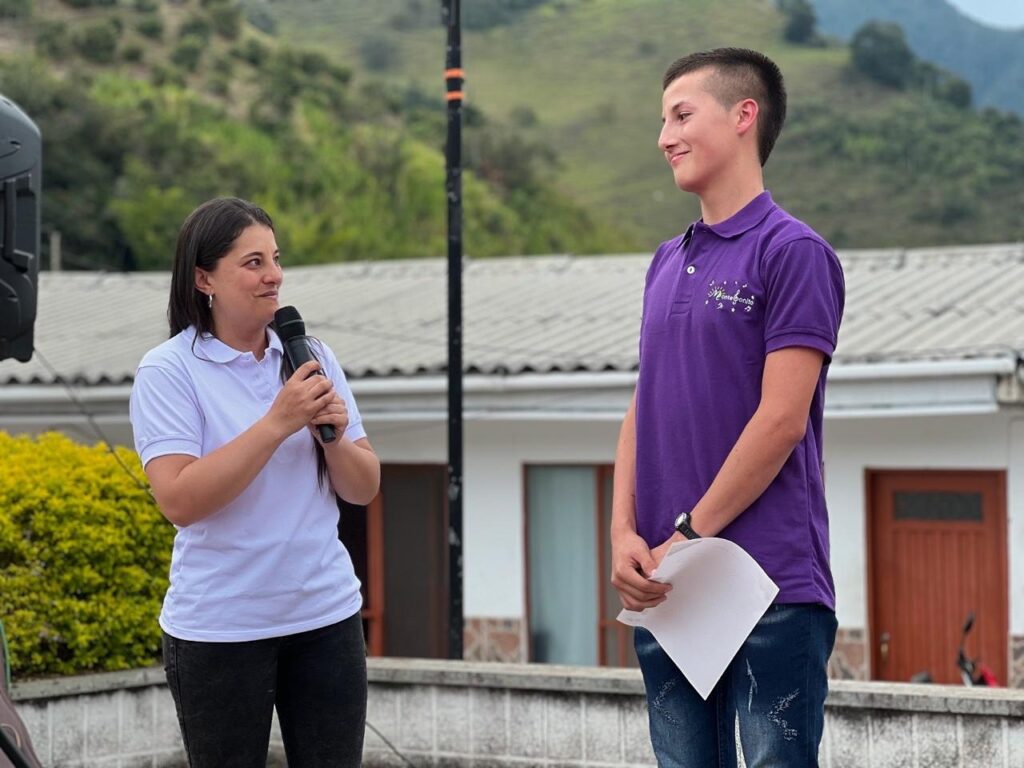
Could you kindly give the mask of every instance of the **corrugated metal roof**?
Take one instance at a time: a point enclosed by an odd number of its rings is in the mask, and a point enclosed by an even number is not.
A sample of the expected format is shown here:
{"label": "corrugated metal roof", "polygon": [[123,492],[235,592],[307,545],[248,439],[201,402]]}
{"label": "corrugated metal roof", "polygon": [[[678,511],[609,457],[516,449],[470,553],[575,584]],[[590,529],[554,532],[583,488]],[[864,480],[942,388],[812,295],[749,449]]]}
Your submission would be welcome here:
{"label": "corrugated metal roof", "polygon": [[[464,363],[471,373],[501,373],[627,370],[635,369],[642,289],[650,255],[518,257],[468,261],[464,274]],[[1024,352],[1024,244],[902,250],[840,252],[847,280],[847,306],[835,363],[989,357]],[[446,267],[443,259],[355,263],[288,268],[281,301],[299,307],[311,333],[329,342],[353,377],[433,375],[444,371],[446,360]],[[42,274],[35,346],[64,378],[86,384],[130,382],[141,355],[167,337],[165,313],[170,275],[149,273],[108,274],[64,272]],[[0,383],[52,382],[54,378],[38,355],[30,363],[0,362]]]}

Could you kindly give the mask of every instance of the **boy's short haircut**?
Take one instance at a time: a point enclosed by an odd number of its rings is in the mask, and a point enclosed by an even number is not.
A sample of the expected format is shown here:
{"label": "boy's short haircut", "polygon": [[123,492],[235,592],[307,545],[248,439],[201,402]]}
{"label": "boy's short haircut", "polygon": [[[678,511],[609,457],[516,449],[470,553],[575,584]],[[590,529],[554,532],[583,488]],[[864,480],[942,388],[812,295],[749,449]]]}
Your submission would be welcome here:
{"label": "boy's short haircut", "polygon": [[762,166],[766,163],[784,124],[786,113],[786,92],[782,74],[777,65],[766,56],[753,50],[738,48],[718,48],[708,51],[697,52],[676,60],[667,70],[663,79],[663,90],[682,75],[707,69],[712,70],[705,84],[708,91],[727,109],[744,99],[753,99],[759,106],[757,125],[759,159]]}

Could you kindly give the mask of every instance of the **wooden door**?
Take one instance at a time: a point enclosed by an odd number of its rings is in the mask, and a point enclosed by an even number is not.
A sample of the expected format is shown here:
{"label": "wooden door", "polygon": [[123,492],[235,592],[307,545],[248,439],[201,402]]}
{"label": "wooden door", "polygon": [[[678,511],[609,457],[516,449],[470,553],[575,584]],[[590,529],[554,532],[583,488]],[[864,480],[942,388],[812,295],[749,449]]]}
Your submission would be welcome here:
{"label": "wooden door", "polygon": [[970,611],[975,614],[974,628],[968,636],[967,653],[990,667],[1003,685],[1007,678],[1008,598],[1005,471],[869,471],[867,476],[869,564],[869,600],[872,678],[881,680],[908,681],[917,673],[928,672],[936,683],[960,684],[956,660],[963,622]]}
{"label": "wooden door", "polygon": [[401,465],[389,464],[382,467],[380,496],[383,510],[384,654],[388,656],[446,658],[448,654],[448,615],[449,611],[447,473],[446,467],[439,465]]}
{"label": "wooden door", "polygon": [[338,498],[339,514],[339,537],[350,554],[355,572],[360,581],[363,602],[361,614],[368,655],[375,656],[384,655],[384,603],[385,599],[383,565],[383,507],[382,498],[379,493],[367,506],[354,505]]}

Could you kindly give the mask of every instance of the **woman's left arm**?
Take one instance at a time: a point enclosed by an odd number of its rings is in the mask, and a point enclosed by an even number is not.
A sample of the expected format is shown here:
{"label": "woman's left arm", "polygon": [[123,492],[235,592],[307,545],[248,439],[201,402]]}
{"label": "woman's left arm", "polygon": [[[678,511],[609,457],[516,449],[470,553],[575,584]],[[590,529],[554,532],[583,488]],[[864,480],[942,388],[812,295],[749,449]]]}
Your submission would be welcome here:
{"label": "woman's left arm", "polygon": [[[334,396],[331,402],[312,419],[309,426],[314,437],[324,449],[330,484],[335,493],[348,503],[366,505],[377,495],[380,484],[380,461],[361,428],[355,430],[354,439],[344,436],[350,425],[350,419],[357,424],[361,424],[361,417],[343,371],[332,351],[323,344],[318,356],[322,363],[322,369],[335,385]],[[322,443],[316,426],[329,425],[335,429],[336,439],[330,443]]]}
{"label": "woman's left arm", "polygon": [[353,441],[342,436],[342,430],[337,430],[338,436],[332,443],[322,444],[327,462],[330,483],[336,494],[349,503],[361,505],[367,505],[377,494],[380,482],[380,461],[366,437]]}

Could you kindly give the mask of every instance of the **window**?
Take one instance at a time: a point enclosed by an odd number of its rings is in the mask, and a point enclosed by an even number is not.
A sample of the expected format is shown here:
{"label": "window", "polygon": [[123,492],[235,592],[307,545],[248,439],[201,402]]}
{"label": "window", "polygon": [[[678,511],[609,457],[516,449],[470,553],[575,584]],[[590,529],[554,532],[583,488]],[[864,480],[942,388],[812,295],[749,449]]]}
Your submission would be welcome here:
{"label": "window", "polygon": [[533,466],[526,467],[526,527],[528,602],[531,661],[566,664],[636,666],[632,644],[632,630],[615,620],[621,607],[617,593],[610,585],[610,545],[609,536],[612,490],[612,467],[608,465],[592,466]]}

